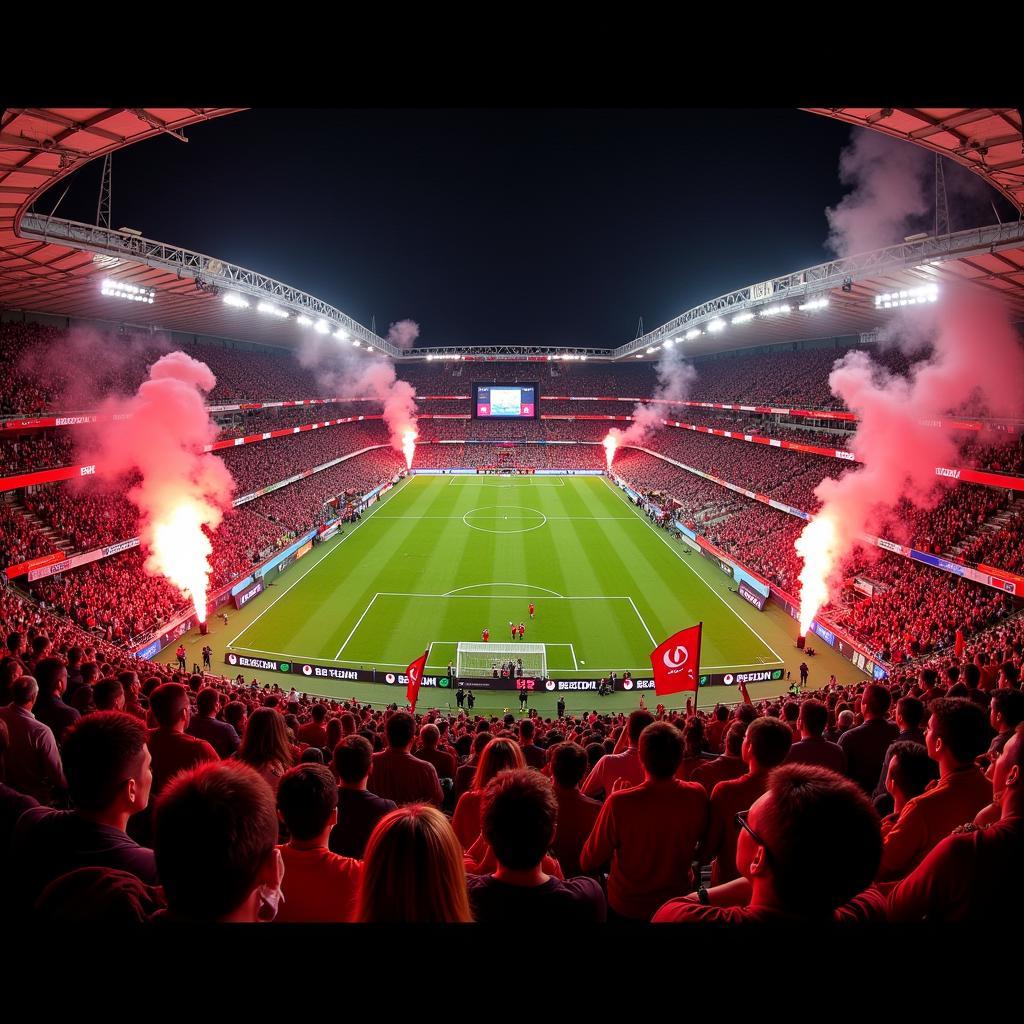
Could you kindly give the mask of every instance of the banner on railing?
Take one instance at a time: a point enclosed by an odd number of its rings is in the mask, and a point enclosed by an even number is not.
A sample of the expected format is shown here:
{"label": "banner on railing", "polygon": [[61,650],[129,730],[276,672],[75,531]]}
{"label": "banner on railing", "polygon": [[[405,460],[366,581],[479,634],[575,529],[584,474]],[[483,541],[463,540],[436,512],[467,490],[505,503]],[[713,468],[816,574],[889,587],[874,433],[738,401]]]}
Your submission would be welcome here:
{"label": "banner on railing", "polygon": [[83,566],[92,562],[118,554],[131,549],[139,545],[139,538],[137,537],[86,552],[73,555],[61,561],[49,564],[43,567],[34,569],[28,572],[28,581],[32,582]]}

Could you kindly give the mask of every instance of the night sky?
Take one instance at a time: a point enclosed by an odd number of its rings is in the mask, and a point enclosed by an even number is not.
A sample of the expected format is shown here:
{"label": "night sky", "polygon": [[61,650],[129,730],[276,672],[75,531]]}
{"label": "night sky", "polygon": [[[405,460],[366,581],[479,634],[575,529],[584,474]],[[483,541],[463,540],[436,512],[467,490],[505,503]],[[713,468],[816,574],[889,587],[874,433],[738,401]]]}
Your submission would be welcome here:
{"label": "night sky", "polygon": [[[843,196],[837,165],[851,127],[797,110],[305,110],[261,109],[186,128],[189,144],[162,136],[113,156],[113,223],[265,273],[326,300],[383,336],[390,321],[410,317],[421,323],[420,345],[519,344],[614,346],[634,338],[641,315],[648,331],[702,301],[750,283],[825,261],[826,210]],[[57,215],[94,222],[101,161],[78,173]],[[964,221],[950,205],[954,230],[995,220],[991,213]],[[54,189],[39,205],[48,212],[62,189]]]}

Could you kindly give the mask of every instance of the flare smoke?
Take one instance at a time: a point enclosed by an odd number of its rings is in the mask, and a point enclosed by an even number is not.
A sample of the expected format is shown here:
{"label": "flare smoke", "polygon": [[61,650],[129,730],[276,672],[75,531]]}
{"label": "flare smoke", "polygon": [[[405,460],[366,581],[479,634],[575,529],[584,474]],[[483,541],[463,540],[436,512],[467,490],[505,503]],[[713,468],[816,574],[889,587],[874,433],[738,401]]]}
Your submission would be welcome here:
{"label": "flare smoke", "polygon": [[609,471],[614,453],[624,445],[642,446],[661,427],[666,413],[664,402],[684,402],[688,397],[690,388],[696,377],[696,371],[675,346],[666,346],[655,368],[659,382],[650,403],[641,403],[634,407],[631,424],[627,429],[611,428],[604,442]]}
{"label": "flare smoke", "polygon": [[113,397],[104,402],[99,411],[118,418],[91,426],[83,442],[96,462],[98,478],[112,482],[130,474],[139,480],[126,494],[140,513],[140,538],[147,572],[165,577],[192,600],[199,620],[206,619],[206,600],[212,544],[203,527],[214,532],[230,505],[235,483],[223,460],[202,450],[216,439],[218,429],[204,406],[204,396],[217,382],[208,366],[177,350],[162,357],[150,367],[149,377],[131,398]]}

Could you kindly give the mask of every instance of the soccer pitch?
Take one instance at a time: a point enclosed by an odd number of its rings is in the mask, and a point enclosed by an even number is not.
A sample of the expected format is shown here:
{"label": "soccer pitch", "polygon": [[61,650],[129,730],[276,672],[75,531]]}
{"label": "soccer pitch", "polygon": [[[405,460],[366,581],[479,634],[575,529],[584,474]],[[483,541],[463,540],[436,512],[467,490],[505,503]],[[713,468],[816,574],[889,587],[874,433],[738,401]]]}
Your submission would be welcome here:
{"label": "soccer pitch", "polygon": [[[336,664],[340,667],[401,670],[428,647],[427,673],[445,673],[460,641],[479,641],[486,627],[492,642],[510,642],[509,622],[526,624],[525,641],[546,644],[549,674],[584,677],[628,670],[635,676],[650,674],[649,651],[676,630],[703,620],[702,673],[782,667],[777,628],[774,645],[762,631],[767,618],[727,591],[730,580],[708,562],[656,528],[605,478],[585,477],[414,476],[323,548],[313,565],[300,564],[250,605],[254,613],[224,647],[259,656]],[[532,621],[527,610],[532,601],[537,611]]]}

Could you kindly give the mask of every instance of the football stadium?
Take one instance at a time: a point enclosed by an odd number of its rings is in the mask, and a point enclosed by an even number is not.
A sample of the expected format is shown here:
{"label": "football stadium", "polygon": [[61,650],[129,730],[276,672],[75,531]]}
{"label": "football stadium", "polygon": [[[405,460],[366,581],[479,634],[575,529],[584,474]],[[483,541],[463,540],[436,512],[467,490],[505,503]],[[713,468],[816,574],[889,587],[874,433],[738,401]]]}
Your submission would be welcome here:
{"label": "football stadium", "polygon": [[[408,242],[399,273],[386,247],[343,257],[342,234],[297,215],[282,234],[217,221],[220,162],[303,119],[326,126],[328,113],[206,108],[5,108],[0,125],[0,634],[0,843],[13,879],[11,913],[49,922],[683,922],[693,924],[975,922],[1020,909],[1024,738],[1024,142],[1017,108],[827,108],[772,113],[800,145],[809,184],[830,203],[816,222],[780,209],[828,257],[795,269],[788,254],[814,251],[778,232],[737,240],[762,263],[715,256],[710,234],[685,288],[624,240],[606,285],[585,233],[549,216],[591,280],[594,325],[549,330],[543,239],[516,250],[515,221],[548,214],[543,180],[529,198],[455,183],[466,224],[487,237],[459,266]],[[118,196],[181,172],[164,148],[188,141],[191,172],[209,176],[211,194],[186,196],[173,243],[117,223]],[[521,284],[487,291],[514,264],[539,297],[514,300],[539,341],[510,341],[497,306]],[[406,295],[457,306],[461,272],[468,306],[486,310],[470,332],[415,310]],[[604,320],[639,299],[664,309],[664,322],[618,338]],[[430,207],[414,178],[388,177],[397,208]],[[371,187],[345,215],[387,216]],[[275,165],[255,163],[254,188],[281,186]],[[408,114],[444,148],[437,113]],[[556,182],[564,150],[536,143]],[[329,130],[373,123],[341,111]],[[751,284],[739,267],[768,265],[772,272]],[[310,201],[342,207],[307,180]],[[372,301],[390,304],[379,329]],[[429,282],[413,293],[402,274]]]}

